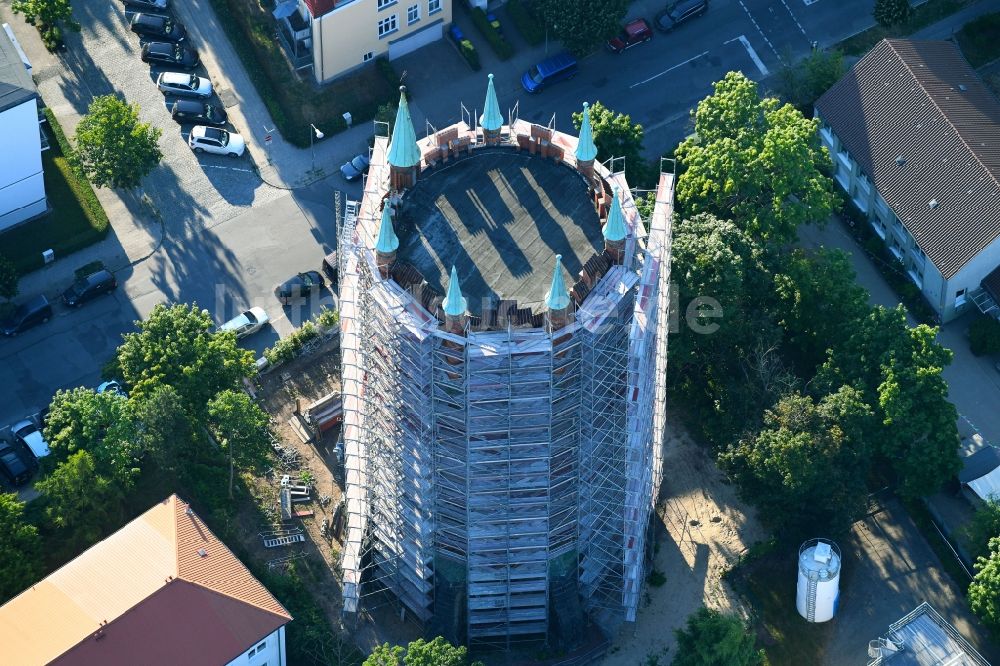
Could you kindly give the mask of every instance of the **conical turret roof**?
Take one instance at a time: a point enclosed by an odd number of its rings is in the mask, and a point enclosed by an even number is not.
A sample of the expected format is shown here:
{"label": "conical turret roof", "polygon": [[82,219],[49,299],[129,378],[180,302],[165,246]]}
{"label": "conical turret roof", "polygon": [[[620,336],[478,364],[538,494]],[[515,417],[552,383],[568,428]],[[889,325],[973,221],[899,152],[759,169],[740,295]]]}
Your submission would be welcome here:
{"label": "conical turret roof", "polygon": [[585,102],[583,105],[583,115],[575,156],[578,162],[595,160],[597,154],[597,149],[594,143],[590,119],[589,104]]}
{"label": "conical turret roof", "polygon": [[480,126],[489,131],[495,131],[501,129],[503,122],[503,117],[500,111],[493,82],[494,76],[491,72],[488,76],[488,84],[483,113],[479,120]]}
{"label": "conical turret roof", "polygon": [[570,300],[562,273],[561,255],[557,254],[549,293],[546,299],[546,305],[550,311],[557,310],[562,310],[568,307]]}
{"label": "conical turret roof", "polygon": [[395,252],[399,246],[399,240],[394,231],[391,213],[391,208],[387,203],[383,208],[380,227],[376,245],[376,251],[383,254],[390,254]]}
{"label": "conical turret roof", "polygon": [[455,317],[465,315],[467,308],[467,300],[462,295],[456,269],[453,265],[451,272],[447,293],[443,305],[443,309],[446,315]]}
{"label": "conical turret roof", "polygon": [[619,188],[615,186],[613,197],[606,224],[604,228],[603,233],[605,240],[615,242],[624,240],[627,234],[627,230],[624,221],[624,217],[620,201]]}
{"label": "conical turret roof", "polygon": [[400,86],[400,99],[388,153],[388,161],[390,165],[401,168],[407,168],[415,166],[420,162],[421,156],[420,150],[417,145],[415,132],[409,110],[404,87]]}

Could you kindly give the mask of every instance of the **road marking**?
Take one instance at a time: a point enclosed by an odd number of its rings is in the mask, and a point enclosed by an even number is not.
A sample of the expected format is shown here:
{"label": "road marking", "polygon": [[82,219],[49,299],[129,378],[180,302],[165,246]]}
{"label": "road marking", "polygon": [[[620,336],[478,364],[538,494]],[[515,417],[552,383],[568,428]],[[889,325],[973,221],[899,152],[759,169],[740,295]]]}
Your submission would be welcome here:
{"label": "road marking", "polygon": [[808,6],[813,4],[819,0],[803,0],[803,3]]}
{"label": "road marking", "polygon": [[748,54],[761,73],[762,77],[767,77],[770,73],[744,34],[725,42],[725,45],[735,41],[739,41],[744,47],[748,53]]}
{"label": "road marking", "polygon": [[704,51],[704,52],[675,65],[667,69],[644,80],[631,85],[630,89],[647,83],[691,62],[707,55],[710,51]]}
{"label": "road marking", "polygon": [[[743,0],[739,0],[740,5],[762,37],[766,43],[781,63],[783,61],[781,56],[762,29],[748,8],[744,3]],[[752,53],[752,57],[756,58],[756,56],[753,52],[752,47],[747,49]],[[746,40],[745,36],[741,36],[739,39]]]}
{"label": "road marking", "polygon": [[808,37],[804,28],[792,11],[786,0],[781,0],[782,3],[803,35],[808,39]]}
{"label": "road marking", "polygon": [[250,173],[254,172],[250,169],[215,165],[205,164],[200,165],[205,168],[213,168],[224,169],[243,172]]}

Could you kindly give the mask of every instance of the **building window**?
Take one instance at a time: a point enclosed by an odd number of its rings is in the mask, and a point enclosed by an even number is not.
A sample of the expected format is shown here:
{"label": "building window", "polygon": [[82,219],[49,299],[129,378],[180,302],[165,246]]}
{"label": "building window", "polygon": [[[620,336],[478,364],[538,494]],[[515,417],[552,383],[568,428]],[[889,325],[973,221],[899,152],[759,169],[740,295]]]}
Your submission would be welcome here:
{"label": "building window", "polygon": [[363,62],[367,62],[372,60],[374,56],[373,52],[369,51],[363,55]]}
{"label": "building window", "polygon": [[967,289],[961,289],[956,292],[954,307],[957,308],[964,306],[966,302],[967,293]]}
{"label": "building window", "polygon": [[266,641],[257,645],[256,649],[258,653],[262,652],[266,647]]}
{"label": "building window", "polygon": [[377,9],[380,10],[384,9],[392,5],[396,4],[396,0],[377,0]]}
{"label": "building window", "polygon": [[385,37],[385,36],[394,32],[398,29],[397,18],[395,14],[394,14],[384,19],[383,19],[378,22],[378,34],[379,38]]}
{"label": "building window", "polygon": [[433,14],[439,12],[442,8],[441,4],[441,0],[428,0],[428,15]]}
{"label": "building window", "polygon": [[420,20],[419,5],[414,5],[410,6],[407,10],[407,17],[408,25],[411,25],[415,23]]}

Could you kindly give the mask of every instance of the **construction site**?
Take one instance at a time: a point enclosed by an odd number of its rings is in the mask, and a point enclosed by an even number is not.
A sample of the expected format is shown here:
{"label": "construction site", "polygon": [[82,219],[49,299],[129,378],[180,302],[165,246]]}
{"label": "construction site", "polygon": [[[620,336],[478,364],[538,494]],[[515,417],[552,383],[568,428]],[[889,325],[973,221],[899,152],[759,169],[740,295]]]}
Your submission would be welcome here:
{"label": "construction site", "polygon": [[623,622],[635,622],[650,557],[649,527],[662,476],[673,173],[660,173],[652,216],[641,219],[620,160],[597,154],[586,104],[578,136],[518,119],[516,107],[502,115],[490,75],[482,112],[462,113],[462,121],[417,139],[403,90],[391,136],[376,137],[363,197],[338,211],[341,372],[346,529],[341,561],[345,619],[384,604],[394,604],[430,634],[475,647],[507,649],[529,640],[561,652],[577,649],[598,635],[611,637]]}

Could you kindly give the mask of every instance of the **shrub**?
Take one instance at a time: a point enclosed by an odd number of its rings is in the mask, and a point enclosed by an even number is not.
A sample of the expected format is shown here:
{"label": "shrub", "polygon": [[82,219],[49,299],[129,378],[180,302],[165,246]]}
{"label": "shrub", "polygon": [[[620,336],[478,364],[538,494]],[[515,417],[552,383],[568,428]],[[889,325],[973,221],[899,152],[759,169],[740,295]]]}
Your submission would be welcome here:
{"label": "shrub", "polygon": [[459,47],[460,53],[466,60],[473,71],[479,71],[481,68],[478,52],[470,40],[465,39],[460,42]]}
{"label": "shrub", "polygon": [[379,72],[389,84],[397,88],[401,83],[399,75],[394,68],[388,58],[383,56],[376,59],[376,66]]}
{"label": "shrub", "polygon": [[502,60],[508,60],[513,54],[513,47],[505,40],[500,32],[491,24],[483,10],[477,7],[472,10],[471,15],[473,22],[478,30],[483,34],[498,57]]}
{"label": "shrub", "polygon": [[306,343],[320,336],[324,329],[335,328],[339,323],[339,310],[324,308],[314,318],[303,323],[301,327],[286,338],[278,340],[274,345],[264,351],[264,356],[270,365],[276,365],[294,358]]}
{"label": "shrub", "polygon": [[509,0],[506,6],[508,16],[509,16],[517,29],[528,44],[532,46],[537,46],[543,43],[545,39],[545,30],[541,20],[535,16],[533,12],[522,3],[521,0]]}
{"label": "shrub", "polygon": [[982,316],[977,319],[969,326],[969,338],[971,351],[977,356],[1000,353],[1000,322],[991,317]]}

